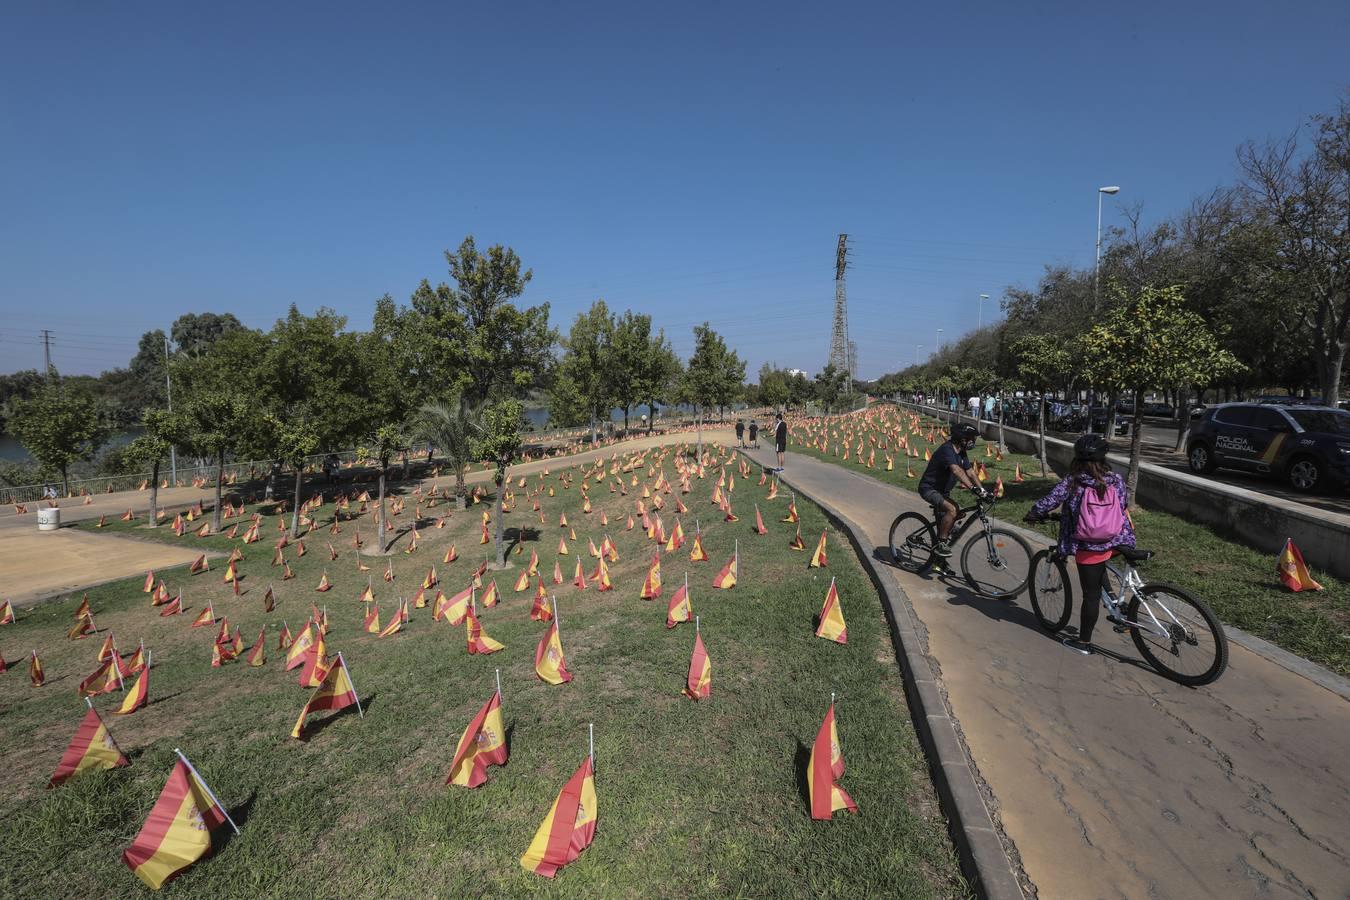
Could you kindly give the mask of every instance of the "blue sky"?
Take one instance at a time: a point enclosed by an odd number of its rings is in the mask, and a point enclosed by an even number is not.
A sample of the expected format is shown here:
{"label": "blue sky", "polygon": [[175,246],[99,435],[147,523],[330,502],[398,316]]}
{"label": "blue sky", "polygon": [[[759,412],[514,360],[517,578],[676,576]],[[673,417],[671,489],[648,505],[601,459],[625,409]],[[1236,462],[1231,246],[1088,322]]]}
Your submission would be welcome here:
{"label": "blue sky", "polygon": [[228,311],[265,328],[293,301],[306,311],[330,305],[364,328],[380,294],[404,300],[421,278],[443,279],[442,251],[468,235],[513,246],[536,274],[524,300],[549,302],[561,327],[594,299],[650,313],[687,355],[693,324],[709,319],[756,369],[765,360],[816,371],[828,355],[836,234],[855,236],[849,287],[851,326],[865,378],[898,368],[975,324],[977,295],[1034,282],[1045,262],[1091,263],[1098,185],[1121,184],[1120,200],[1162,217],[1233,176],[1237,144],[1289,132],[1350,88],[1350,3],[993,4],[697,3],[676,4],[9,4],[0,52],[0,372],[41,365],[38,329],[52,329],[54,363],[71,374],[125,365],[141,332],[187,311]]}

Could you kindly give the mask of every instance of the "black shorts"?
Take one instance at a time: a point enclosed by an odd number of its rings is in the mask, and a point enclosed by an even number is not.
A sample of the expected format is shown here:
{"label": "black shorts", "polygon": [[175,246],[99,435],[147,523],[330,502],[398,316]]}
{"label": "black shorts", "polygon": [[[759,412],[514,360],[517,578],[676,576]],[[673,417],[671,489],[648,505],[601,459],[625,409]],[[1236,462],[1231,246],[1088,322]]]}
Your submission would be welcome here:
{"label": "black shorts", "polygon": [[919,485],[919,491],[920,497],[932,507],[935,512],[939,511],[944,508],[946,502],[950,499],[948,494],[943,494],[931,486]]}
{"label": "black shorts", "polygon": [[786,446],[785,442],[776,442],[776,452],[780,453],[784,453],[786,450]]}

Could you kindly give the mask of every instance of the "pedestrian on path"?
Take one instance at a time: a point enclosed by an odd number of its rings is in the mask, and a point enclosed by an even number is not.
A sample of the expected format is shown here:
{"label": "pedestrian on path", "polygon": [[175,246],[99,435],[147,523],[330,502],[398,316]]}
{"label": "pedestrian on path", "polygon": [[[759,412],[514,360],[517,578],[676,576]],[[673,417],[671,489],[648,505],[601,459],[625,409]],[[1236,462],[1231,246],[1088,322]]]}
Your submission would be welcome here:
{"label": "pedestrian on path", "polygon": [[737,419],[735,426],[735,433],[738,444],[741,448],[745,448],[744,433],[745,427],[743,419]]}
{"label": "pedestrian on path", "polygon": [[784,420],[782,412],[780,411],[776,413],[775,436],[775,444],[777,459],[777,471],[782,472],[784,468],[784,460],[787,442],[788,428]]}
{"label": "pedestrian on path", "polygon": [[1128,489],[1123,479],[1105,463],[1109,446],[1105,438],[1094,433],[1081,436],[1074,444],[1074,456],[1068,475],[1047,495],[1035,503],[1024,519],[1031,523],[1043,522],[1053,510],[1062,507],[1056,552],[1064,557],[1074,556],[1082,592],[1078,638],[1063,638],[1064,645],[1082,654],[1092,654],[1091,639],[1101,605],[1100,601],[1107,562],[1117,547],[1135,547],[1135,536],[1128,513]]}
{"label": "pedestrian on path", "polygon": [[756,420],[752,419],[749,424],[748,431],[749,439],[749,443],[752,448],[758,449],[758,444],[757,440],[758,436],[759,426]]}

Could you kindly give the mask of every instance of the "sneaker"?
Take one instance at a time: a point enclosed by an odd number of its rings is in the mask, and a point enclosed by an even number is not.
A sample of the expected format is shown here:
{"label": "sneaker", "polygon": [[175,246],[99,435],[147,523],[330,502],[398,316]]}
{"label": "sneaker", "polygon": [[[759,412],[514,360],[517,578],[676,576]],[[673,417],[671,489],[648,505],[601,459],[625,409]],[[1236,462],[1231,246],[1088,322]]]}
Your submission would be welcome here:
{"label": "sneaker", "polygon": [[952,549],[950,541],[940,540],[934,545],[933,552],[937,555],[944,558],[948,558],[952,556]]}
{"label": "sneaker", "polygon": [[1092,655],[1094,651],[1093,645],[1089,642],[1082,641],[1075,638],[1063,638],[1061,642],[1067,648],[1083,655]]}

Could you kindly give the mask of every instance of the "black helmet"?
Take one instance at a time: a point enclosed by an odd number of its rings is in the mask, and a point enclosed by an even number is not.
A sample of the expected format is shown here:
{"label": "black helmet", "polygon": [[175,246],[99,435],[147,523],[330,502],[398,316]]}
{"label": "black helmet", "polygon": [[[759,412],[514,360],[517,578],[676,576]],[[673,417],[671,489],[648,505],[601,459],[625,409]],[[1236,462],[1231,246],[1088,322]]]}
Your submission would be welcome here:
{"label": "black helmet", "polygon": [[979,435],[978,429],[970,424],[961,423],[953,426],[951,433],[951,439],[955,442],[973,442],[978,439]]}
{"label": "black helmet", "polygon": [[1074,442],[1074,459],[1080,461],[1088,461],[1105,462],[1109,448],[1108,442],[1100,435],[1094,433],[1081,436]]}

